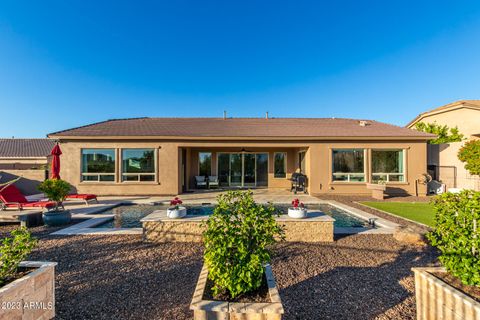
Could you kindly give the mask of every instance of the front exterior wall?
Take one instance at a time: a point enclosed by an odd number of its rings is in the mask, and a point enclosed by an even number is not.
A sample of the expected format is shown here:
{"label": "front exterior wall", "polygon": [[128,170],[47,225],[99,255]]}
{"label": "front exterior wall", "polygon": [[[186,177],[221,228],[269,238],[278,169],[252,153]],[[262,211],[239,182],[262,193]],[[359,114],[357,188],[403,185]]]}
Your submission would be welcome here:
{"label": "front exterior wall", "polygon": [[[293,141],[206,141],[202,142],[188,141],[177,142],[156,140],[92,140],[84,141],[71,140],[61,141],[62,153],[62,163],[61,176],[75,187],[76,191],[80,193],[94,193],[100,195],[174,195],[182,192],[182,151],[186,156],[187,160],[186,173],[186,188],[193,188],[193,177],[198,174],[198,152],[210,152],[229,151],[236,152],[242,148],[256,152],[269,152],[269,175],[268,184],[269,188],[289,189],[291,183],[288,179],[298,166],[298,152],[306,150],[305,161],[305,172],[308,178],[308,192],[313,195],[328,194],[371,194],[366,188],[371,176],[370,161],[372,149],[405,149],[405,182],[393,183],[388,184],[387,193],[398,194],[403,193],[414,194],[416,189],[416,181],[422,173],[426,173],[426,141],[418,141]],[[120,182],[120,153],[122,148],[155,148],[157,160],[157,173],[154,182]],[[115,182],[81,182],[81,148],[115,148],[117,161]],[[366,149],[365,165],[366,169],[366,181],[361,183],[349,182],[332,182],[332,149],[343,149]],[[287,153],[287,177],[280,179],[273,177],[273,153],[282,151]],[[425,195],[427,189],[422,185],[418,185],[418,191],[420,195]],[[216,164],[214,159],[212,165],[212,171],[216,171]]]}

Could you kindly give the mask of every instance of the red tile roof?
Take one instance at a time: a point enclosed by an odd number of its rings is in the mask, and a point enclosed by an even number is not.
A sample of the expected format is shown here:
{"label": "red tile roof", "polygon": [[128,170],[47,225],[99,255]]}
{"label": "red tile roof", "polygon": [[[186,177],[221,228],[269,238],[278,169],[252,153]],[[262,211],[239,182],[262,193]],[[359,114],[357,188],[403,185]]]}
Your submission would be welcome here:
{"label": "red tile roof", "polygon": [[52,149],[55,144],[55,141],[50,139],[17,139],[13,138],[9,139],[0,139],[0,158],[37,158],[49,156]]}
{"label": "red tile roof", "polygon": [[[435,136],[406,128],[370,120],[363,120],[331,118],[227,118],[136,118],[132,119],[115,119],[48,134],[49,137],[117,137],[133,136],[166,137],[251,137],[285,138],[362,137],[370,138],[381,137],[393,137],[420,138],[429,139]],[[363,121],[367,121],[365,126],[359,125]]]}

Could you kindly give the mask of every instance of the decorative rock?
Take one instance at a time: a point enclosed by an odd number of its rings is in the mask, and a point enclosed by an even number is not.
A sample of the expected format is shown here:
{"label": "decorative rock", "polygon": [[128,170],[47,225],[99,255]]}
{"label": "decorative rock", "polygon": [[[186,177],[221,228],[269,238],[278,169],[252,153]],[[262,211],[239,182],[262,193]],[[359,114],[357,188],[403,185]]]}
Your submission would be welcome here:
{"label": "decorative rock", "polygon": [[424,235],[411,229],[412,228],[404,227],[400,227],[394,232],[393,237],[398,241],[406,243],[420,246],[424,246],[427,244]]}

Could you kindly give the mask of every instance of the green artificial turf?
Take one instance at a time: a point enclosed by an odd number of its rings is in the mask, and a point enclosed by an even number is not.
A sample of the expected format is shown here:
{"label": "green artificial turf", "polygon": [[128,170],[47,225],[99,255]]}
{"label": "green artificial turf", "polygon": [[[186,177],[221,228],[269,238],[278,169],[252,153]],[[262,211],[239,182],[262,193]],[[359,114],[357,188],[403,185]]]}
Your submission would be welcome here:
{"label": "green artificial turf", "polygon": [[433,227],[434,225],[434,212],[433,205],[429,203],[417,202],[362,202],[362,204],[402,217]]}

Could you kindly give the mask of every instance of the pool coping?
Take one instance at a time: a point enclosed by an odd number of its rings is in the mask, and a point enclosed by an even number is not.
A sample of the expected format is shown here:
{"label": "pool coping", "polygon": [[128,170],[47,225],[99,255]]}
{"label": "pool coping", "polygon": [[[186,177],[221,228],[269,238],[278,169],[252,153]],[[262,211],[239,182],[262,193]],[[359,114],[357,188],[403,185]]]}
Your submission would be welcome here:
{"label": "pool coping", "polygon": [[[114,215],[110,214],[101,214],[101,212],[106,211],[119,206],[126,205],[134,205],[138,204],[153,205],[164,205],[170,203],[166,201],[138,202],[136,201],[122,201],[117,203],[100,207],[93,208],[87,213],[80,214],[82,218],[89,218],[89,216],[95,214],[95,217],[52,233],[49,235],[143,235],[143,228],[139,227],[133,228],[96,228],[94,227],[113,219]],[[338,208],[347,212],[356,217],[373,224],[376,228],[348,227],[334,227],[334,234],[344,235],[349,234],[393,234],[400,225],[369,213],[333,200],[319,200],[315,201],[308,201],[304,202],[305,205],[314,204],[327,204]],[[187,201],[183,205],[191,205],[208,204],[215,205],[217,201],[209,202]],[[275,202],[272,204],[289,204],[285,202]],[[305,219],[295,219],[295,221],[302,221]],[[258,202],[262,204],[266,204],[270,202]],[[146,217],[140,219],[147,221]]]}

